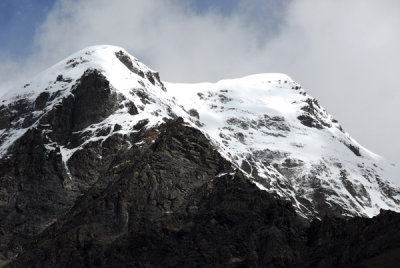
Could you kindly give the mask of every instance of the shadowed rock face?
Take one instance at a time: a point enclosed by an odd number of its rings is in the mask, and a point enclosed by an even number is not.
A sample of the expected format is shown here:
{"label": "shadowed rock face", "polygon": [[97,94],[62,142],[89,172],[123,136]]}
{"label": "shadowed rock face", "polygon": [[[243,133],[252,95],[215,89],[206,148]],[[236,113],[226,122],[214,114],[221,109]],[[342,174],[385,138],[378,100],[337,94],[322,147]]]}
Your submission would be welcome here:
{"label": "shadowed rock face", "polygon": [[398,267],[400,260],[400,214],[390,211],[381,210],[380,214],[373,218],[361,218],[357,217],[348,219],[338,219],[326,217],[321,221],[313,221],[308,231],[308,242],[310,249],[307,256],[310,267]]}
{"label": "shadowed rock face", "polygon": [[[111,166],[92,187],[87,194],[78,201],[76,206],[81,206],[80,212],[74,211],[79,214],[91,211],[88,217],[95,221],[84,228],[88,230],[104,230],[104,234],[96,234],[106,238],[109,243],[111,237],[117,238],[129,230],[131,224],[135,224],[137,218],[148,221],[155,221],[166,216],[177,212],[188,213],[195,208],[195,205],[188,207],[195,190],[214,179],[216,175],[233,171],[230,164],[221,157],[211,146],[206,139],[199,131],[183,126],[181,119],[167,123],[156,131],[150,130],[140,138],[149,140],[149,144],[140,148],[134,147],[115,158]],[[104,215],[96,215],[97,205],[107,208]],[[86,230],[84,236],[83,241],[88,239]],[[102,222],[105,216],[107,220]],[[64,218],[69,219],[71,215]]]}
{"label": "shadowed rock face", "polygon": [[49,133],[50,137],[53,141],[63,145],[77,145],[75,144],[70,144],[72,133],[81,130],[90,125],[101,121],[118,109],[118,97],[116,93],[112,92],[108,81],[98,70],[87,70],[83,75],[72,91],[73,95],[63,99],[62,103],[46,114],[39,122],[43,125],[50,125],[51,133]]}
{"label": "shadowed rock face", "polygon": [[43,232],[30,244],[26,246],[16,260],[8,265],[12,267],[89,267],[93,266],[106,267],[325,267],[375,267],[377,263],[388,266],[397,264],[400,241],[400,215],[393,212],[384,212],[372,219],[360,218],[344,219],[328,218],[310,223],[298,216],[289,202],[283,201],[260,190],[239,172],[234,172],[229,164],[212,147],[200,132],[185,125],[178,119],[163,124],[156,130],[149,130],[140,137],[152,140],[141,148],[133,148],[117,156],[109,167],[84,195],[79,198],[71,210]]}
{"label": "shadowed rock face", "polygon": [[[118,106],[117,95],[111,91],[108,81],[97,70],[87,70],[73,89],[73,95],[62,100],[60,104],[41,117],[37,126],[29,129],[21,138],[16,141],[10,150],[7,157],[0,159],[0,263],[14,255],[24,245],[72,207],[77,197],[83,194],[101,175],[103,168],[107,168],[120,150],[124,150],[126,146],[121,145],[122,138],[118,136],[113,136],[101,146],[101,151],[107,152],[100,164],[98,157],[100,153],[100,144],[90,143],[70,159],[73,173],[79,175],[76,180],[71,180],[66,173],[59,146],[63,145],[67,146],[76,145],[82,142],[74,137],[73,132],[77,131],[102,120],[116,110]],[[28,119],[30,127],[36,120],[30,120],[28,115],[34,107],[42,109],[50,96],[44,92],[36,100],[34,105],[20,101],[18,105],[14,104],[6,108],[7,112],[2,113],[1,117],[13,116],[10,121],[17,121],[19,116],[25,116],[24,122]],[[54,149],[45,148],[53,143]]]}

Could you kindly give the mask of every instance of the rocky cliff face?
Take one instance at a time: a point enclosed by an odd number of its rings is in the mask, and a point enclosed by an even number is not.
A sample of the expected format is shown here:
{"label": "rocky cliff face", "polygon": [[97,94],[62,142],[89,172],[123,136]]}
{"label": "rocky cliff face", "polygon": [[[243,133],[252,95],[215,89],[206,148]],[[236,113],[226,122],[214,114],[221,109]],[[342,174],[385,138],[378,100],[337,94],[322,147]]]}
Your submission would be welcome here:
{"label": "rocky cliff face", "polygon": [[[76,199],[87,191],[99,178],[117,157],[128,146],[120,143],[124,139],[116,135],[101,144],[94,141],[88,143],[71,158],[67,167],[60,150],[63,146],[72,148],[81,145],[86,138],[78,132],[89,125],[101,121],[118,108],[117,95],[110,90],[108,81],[96,71],[86,71],[72,91],[73,95],[64,98],[50,110],[39,115],[36,122],[21,135],[8,149],[6,156],[0,162],[1,177],[0,182],[1,204],[0,211],[1,215],[0,226],[2,233],[0,249],[5,252],[5,260],[20,250],[21,246],[28,242],[58,218],[66,213],[75,203]],[[31,120],[35,114],[34,110],[38,102],[45,103],[52,101],[52,97],[46,91],[39,95],[34,102],[25,102],[16,112],[19,116],[10,122],[6,133],[18,128],[21,121]],[[99,158],[100,150],[104,153],[104,157]],[[8,107],[9,115],[14,111]]]}
{"label": "rocky cliff face", "polygon": [[[139,267],[202,267],[207,266],[226,267],[373,267],[384,265],[394,268],[398,261],[400,215],[393,212],[384,212],[372,219],[363,218],[345,219],[325,218],[321,221],[316,220],[311,223],[297,215],[291,204],[260,190],[239,171],[234,171],[229,163],[216,152],[200,132],[184,125],[180,119],[161,124],[156,139],[140,148],[131,148],[111,166],[86,194],[79,198],[72,209],[44,231],[22,250],[10,267]],[[154,133],[151,129],[143,138],[153,137]]]}
{"label": "rocky cliff face", "polygon": [[[101,46],[83,50],[43,72],[22,88],[2,98],[0,104],[0,264],[11,261],[11,267],[98,266],[259,266],[272,265],[277,267],[300,266],[330,267],[352,265],[364,261],[367,266],[386,259],[395,262],[399,239],[395,234],[399,217],[394,213],[386,212],[373,219],[333,219],[332,216],[361,215],[374,215],[382,208],[399,209],[399,189],[387,180],[390,174],[384,161],[355,143],[325,111],[294,82],[282,75],[264,75],[220,82],[216,84],[184,85],[162,83],[158,75],[120,48]],[[322,222],[313,219],[325,216]],[[249,99],[248,91],[255,95]]]}

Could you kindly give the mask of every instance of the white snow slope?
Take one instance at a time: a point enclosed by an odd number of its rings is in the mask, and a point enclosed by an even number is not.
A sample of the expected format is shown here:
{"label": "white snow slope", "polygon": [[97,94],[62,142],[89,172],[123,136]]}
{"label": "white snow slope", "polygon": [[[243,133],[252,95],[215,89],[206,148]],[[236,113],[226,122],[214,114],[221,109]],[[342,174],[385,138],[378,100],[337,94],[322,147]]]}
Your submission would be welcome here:
{"label": "white snow slope", "polygon": [[[143,119],[149,119],[146,129],[164,122],[165,118],[182,117],[190,126],[200,129],[210,140],[217,150],[235,166],[241,169],[259,188],[276,194],[291,201],[299,213],[306,217],[320,217],[333,211],[338,215],[363,216],[374,216],[382,209],[400,210],[400,192],[398,182],[399,170],[379,156],[365,149],[349,136],[329,114],[293,80],[284,74],[259,74],[237,79],[223,80],[216,83],[185,84],[165,83],[158,81],[157,74],[121,48],[112,46],[94,46],[80,51],[36,76],[32,81],[19,89],[15,89],[0,99],[0,111],[21,101],[33,103],[44,90],[53,96],[44,109],[33,113],[33,123],[27,126],[24,122],[26,115],[22,115],[13,121],[10,128],[0,129],[0,157],[7,157],[11,145],[28,130],[39,126],[39,119],[73,92],[74,85],[87,69],[96,69],[106,77],[114,91],[123,97],[121,103],[129,101],[134,103],[140,112],[134,116],[129,113],[127,105],[121,105],[120,109],[101,122],[88,127],[81,132],[94,133],[76,148],[67,148],[54,142],[47,145],[48,150],[60,149],[67,171],[69,157],[87,143],[94,140],[103,140],[117,133],[126,134],[133,131],[133,126]],[[98,135],[100,130],[118,124],[123,127],[117,131],[113,131],[105,135]],[[131,69],[117,57],[116,52],[130,59]],[[61,74],[64,79],[56,79]]]}

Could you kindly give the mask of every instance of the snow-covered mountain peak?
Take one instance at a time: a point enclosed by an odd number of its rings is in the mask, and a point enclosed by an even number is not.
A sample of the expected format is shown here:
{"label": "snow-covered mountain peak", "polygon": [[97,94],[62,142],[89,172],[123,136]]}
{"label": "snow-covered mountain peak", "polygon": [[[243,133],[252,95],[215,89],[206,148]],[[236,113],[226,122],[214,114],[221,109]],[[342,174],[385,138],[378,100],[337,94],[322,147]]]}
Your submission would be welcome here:
{"label": "snow-covered mountain peak", "polygon": [[315,215],[313,211],[318,211],[320,215],[334,211],[339,215],[376,215],[381,208],[399,210],[400,200],[400,192],[395,183],[398,178],[399,170],[380,157],[361,146],[344,131],[338,122],[319,105],[318,101],[310,96],[295,82],[286,75],[278,74],[259,74],[237,79],[223,80],[216,83],[186,84],[165,83],[167,90],[186,111],[191,111],[193,117],[186,120],[197,120],[197,124],[216,144],[223,154],[257,182],[261,188],[274,192],[284,198],[291,200],[304,215]]}
{"label": "snow-covered mountain peak", "polygon": [[0,157],[7,157],[17,140],[30,131],[40,131],[46,150],[59,153],[69,178],[74,179],[74,173],[70,172],[68,163],[75,154],[87,146],[95,144],[100,147],[110,138],[118,136],[125,141],[120,146],[139,146],[153,141],[147,139],[133,144],[129,137],[141,131],[155,127],[169,119],[180,117],[189,125],[202,131],[221,154],[235,166],[247,174],[259,187],[291,201],[298,211],[307,217],[320,216],[325,214],[374,216],[382,208],[400,211],[400,189],[391,182],[396,180],[397,170],[383,159],[365,149],[350,137],[341,127],[338,122],[321,107],[317,100],[308,95],[302,87],[285,74],[258,74],[236,79],[227,79],[214,83],[182,84],[162,82],[157,72],[153,71],[121,48],[113,46],[94,46],[82,50],[42,72],[25,85],[12,91],[0,99]]}
{"label": "snow-covered mountain peak", "polygon": [[0,99],[0,102],[4,104],[19,98],[26,98],[35,99],[42,91],[55,92],[61,88],[66,89],[80,78],[86,71],[90,69],[99,71],[113,82],[113,87],[122,93],[133,86],[131,81],[141,81],[145,83],[161,84],[157,73],[152,70],[128,53],[121,47],[106,45],[99,45],[83,49],[77,52],[35,76],[32,80],[21,87],[15,88],[11,90]]}
{"label": "snow-covered mountain peak", "polygon": [[[96,97],[100,92],[107,91],[116,97],[112,114],[107,114],[110,120],[115,124],[136,113],[138,108],[145,112],[141,113],[142,119],[147,117],[147,113],[153,113],[161,105],[153,98],[145,105],[136,107],[133,103],[146,102],[146,97],[154,92],[165,90],[158,74],[130,55],[124,49],[114,46],[102,45],[86,48],[74,54],[35,76],[32,80],[19,88],[15,88],[0,98],[0,110],[1,114],[0,123],[0,156],[5,155],[10,146],[29,129],[43,125],[42,121],[45,116],[55,108],[62,105],[69,98],[75,98],[88,87],[98,87],[97,91],[89,93],[93,96],[84,96],[88,99],[82,105],[93,108],[97,105],[101,106]],[[133,126],[129,124],[124,124],[120,132],[127,131]],[[161,119],[159,119],[153,124],[159,123]],[[74,115],[77,119],[80,115]],[[74,129],[81,131],[83,129]]]}

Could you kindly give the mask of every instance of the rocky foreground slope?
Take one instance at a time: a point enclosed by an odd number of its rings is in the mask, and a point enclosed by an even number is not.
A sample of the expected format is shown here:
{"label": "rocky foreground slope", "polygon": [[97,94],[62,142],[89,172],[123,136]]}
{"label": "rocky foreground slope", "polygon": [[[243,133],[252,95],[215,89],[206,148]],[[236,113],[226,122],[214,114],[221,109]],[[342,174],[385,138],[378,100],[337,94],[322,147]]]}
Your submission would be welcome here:
{"label": "rocky foreground slope", "polygon": [[233,171],[230,164],[209,145],[208,141],[199,131],[185,126],[181,120],[173,120],[164,124],[158,129],[160,133],[153,143],[144,145],[141,149],[135,148],[119,157],[115,166],[111,166],[86,194],[79,198],[72,209],[25,246],[7,267],[247,267],[396,267],[400,258],[400,213],[385,211],[373,218],[326,218],[309,222],[297,214],[290,203],[261,190],[252,183],[239,171]]}
{"label": "rocky foreground slope", "polygon": [[159,76],[121,48],[108,46],[86,48],[43,72],[22,88],[2,97],[0,104],[0,261],[13,267],[96,266],[263,266],[268,264],[283,267],[297,266],[344,267],[362,263],[371,267],[377,262],[397,263],[400,239],[397,235],[400,218],[395,212],[385,212],[374,218],[346,218],[346,216],[374,216],[382,209],[399,210],[400,190],[391,182],[397,178],[393,167],[355,142],[301,87],[285,75],[277,74],[256,75],[237,80],[226,80],[213,84],[182,85],[161,82]]}

